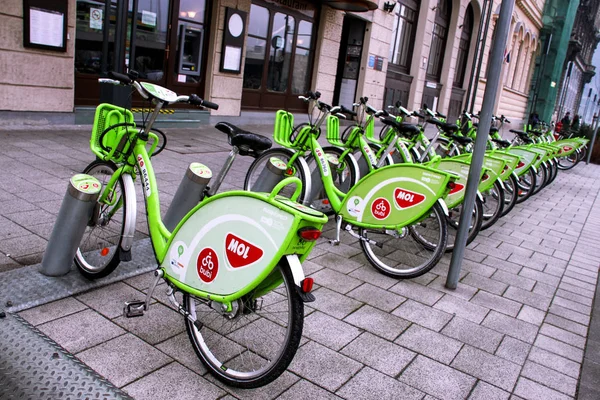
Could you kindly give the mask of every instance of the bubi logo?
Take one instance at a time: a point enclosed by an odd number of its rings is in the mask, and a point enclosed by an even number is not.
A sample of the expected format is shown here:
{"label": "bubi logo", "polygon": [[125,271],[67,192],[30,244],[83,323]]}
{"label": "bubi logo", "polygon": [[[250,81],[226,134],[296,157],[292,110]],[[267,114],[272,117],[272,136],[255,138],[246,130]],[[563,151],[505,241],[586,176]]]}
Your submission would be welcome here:
{"label": "bubi logo", "polygon": [[426,196],[406,189],[400,188],[396,188],[394,191],[394,199],[396,204],[400,209],[404,209],[409,208],[415,206],[419,204],[425,200]]}
{"label": "bubi logo", "polygon": [[451,190],[449,193],[449,195],[451,195],[457,193],[461,191],[465,188],[465,185],[459,183],[455,183],[455,185]]}
{"label": "bubi logo", "polygon": [[380,197],[373,201],[371,208],[372,215],[377,219],[382,220],[386,219],[389,215],[391,211],[391,206],[389,201],[385,198]]}
{"label": "bubi logo", "polygon": [[239,268],[247,266],[259,260],[263,255],[263,250],[257,246],[248,242],[233,234],[229,233],[226,237],[225,243],[226,251],[226,256],[230,266],[234,268]]}
{"label": "bubi logo", "polygon": [[200,278],[203,282],[207,283],[211,283],[216,277],[218,273],[218,269],[219,265],[218,257],[215,251],[211,248],[204,248],[199,254],[197,260],[197,271]]}

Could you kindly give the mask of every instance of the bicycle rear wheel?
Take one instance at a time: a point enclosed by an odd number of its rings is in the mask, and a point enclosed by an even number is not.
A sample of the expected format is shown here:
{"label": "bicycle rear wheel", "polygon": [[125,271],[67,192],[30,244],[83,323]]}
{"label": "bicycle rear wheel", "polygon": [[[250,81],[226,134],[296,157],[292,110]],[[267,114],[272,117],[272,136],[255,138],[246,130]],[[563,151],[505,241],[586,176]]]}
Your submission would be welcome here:
{"label": "bicycle rear wheel", "polygon": [[521,203],[531,196],[535,187],[536,181],[536,175],[531,167],[529,168],[526,173],[520,176],[517,182],[517,192],[518,196],[516,201],[517,205]]}
{"label": "bicycle rear wheel", "polygon": [[564,157],[559,157],[557,161],[558,163],[558,168],[561,170],[568,170],[572,168],[576,165],[577,165],[580,160],[577,151],[574,151],[573,153],[568,156]]}
{"label": "bicycle rear wheel", "polygon": [[[463,203],[448,211],[450,215],[446,218],[448,223],[448,242],[446,248],[446,252],[450,252],[453,251],[463,207]],[[469,228],[469,231],[466,244],[470,244],[475,239],[481,228],[483,220],[483,206],[479,197],[476,197],[473,211]]]}
{"label": "bicycle rear wheel", "polygon": [[547,180],[547,169],[544,163],[541,163],[537,169],[536,178],[536,179],[532,195],[534,195],[538,193],[545,185]]}
{"label": "bicycle rear wheel", "polygon": [[518,195],[518,186],[517,179],[511,174],[507,180],[503,182],[504,186],[504,206],[502,211],[501,216],[502,217],[508,214],[514,207],[517,201]]}
{"label": "bicycle rear wheel", "polygon": [[118,167],[113,162],[95,161],[86,167],[83,173],[93,176],[101,182],[104,190],[114,190],[108,197],[112,205],[97,203],[94,214],[87,226],[74,259],[76,265],[82,275],[89,279],[96,279],[106,276],[116,269],[120,262],[119,250],[121,244],[125,221],[127,215],[124,186],[122,178],[118,180],[113,188],[108,188],[106,185]]}
{"label": "bicycle rear wheel", "polygon": [[502,213],[504,205],[504,190],[499,180],[495,180],[493,187],[487,191],[482,193],[483,199],[483,220],[481,230],[485,230],[494,224],[500,217]]}
{"label": "bicycle rear wheel", "polygon": [[197,355],[210,372],[219,380],[229,385],[242,388],[255,388],[268,384],[284,372],[296,353],[302,335],[304,312],[304,305],[297,292],[289,268],[281,265],[275,269],[270,278],[281,280],[281,285],[259,298],[254,298],[252,291],[236,302],[233,312],[228,313],[221,311],[219,306],[204,300],[200,300],[188,294],[184,294],[183,302],[185,309],[201,323],[200,329],[189,320],[185,320],[186,328],[193,347]]}
{"label": "bicycle rear wheel", "polygon": [[414,224],[399,230],[379,230],[360,228],[359,233],[361,237],[360,244],[367,259],[376,269],[386,275],[402,279],[407,279],[421,276],[433,268],[439,261],[443,255],[447,245],[448,237],[446,216],[441,206],[437,202],[423,219]]}

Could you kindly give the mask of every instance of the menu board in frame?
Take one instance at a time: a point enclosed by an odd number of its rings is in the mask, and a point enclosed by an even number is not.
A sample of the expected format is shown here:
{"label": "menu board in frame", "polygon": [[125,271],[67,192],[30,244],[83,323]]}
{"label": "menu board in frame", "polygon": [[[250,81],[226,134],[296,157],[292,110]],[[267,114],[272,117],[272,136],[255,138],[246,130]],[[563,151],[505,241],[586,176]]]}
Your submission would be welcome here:
{"label": "menu board in frame", "polygon": [[24,28],[23,33],[24,43],[24,47],[66,52],[67,48],[68,1],[69,0],[23,0],[23,14]]}

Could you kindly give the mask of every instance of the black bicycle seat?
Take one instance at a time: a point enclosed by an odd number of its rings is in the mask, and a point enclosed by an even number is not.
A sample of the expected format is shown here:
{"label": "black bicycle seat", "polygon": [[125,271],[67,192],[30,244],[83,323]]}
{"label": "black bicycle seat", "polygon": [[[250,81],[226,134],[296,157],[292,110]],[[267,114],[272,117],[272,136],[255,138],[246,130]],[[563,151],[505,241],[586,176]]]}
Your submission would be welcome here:
{"label": "black bicycle seat", "polygon": [[512,129],[509,131],[519,136],[522,141],[528,144],[533,143],[535,142],[530,138],[528,133],[520,130],[516,130]]}
{"label": "black bicycle seat", "polygon": [[495,133],[499,131],[500,130],[496,127],[490,127],[490,133]]}
{"label": "black bicycle seat", "polygon": [[235,146],[239,149],[239,155],[249,155],[255,157],[259,155],[264,151],[272,147],[272,141],[267,137],[247,131],[227,122],[220,122],[215,125],[215,128],[228,135],[228,141],[230,145]]}
{"label": "black bicycle seat", "polygon": [[508,141],[503,139],[492,139],[492,141],[502,147],[508,147],[512,144]]}
{"label": "black bicycle seat", "polygon": [[459,130],[459,126],[455,124],[451,124],[440,121],[441,120],[431,118],[426,121],[439,127],[440,129],[446,133],[451,134],[456,132]]}
{"label": "black bicycle seat", "polygon": [[509,131],[516,134],[520,136],[526,136],[528,135],[527,132],[519,130],[514,129],[510,129]]}
{"label": "black bicycle seat", "polygon": [[458,142],[460,145],[465,146],[473,142],[473,139],[472,139],[468,137],[452,134],[449,134],[448,137]]}
{"label": "black bicycle seat", "polygon": [[420,129],[417,125],[406,123],[402,123],[398,122],[395,118],[387,117],[383,117],[379,119],[386,125],[392,126],[399,134],[409,137],[411,137],[420,133]]}
{"label": "black bicycle seat", "polygon": [[446,119],[447,119],[447,116],[441,113],[437,112],[436,115],[441,118]]}

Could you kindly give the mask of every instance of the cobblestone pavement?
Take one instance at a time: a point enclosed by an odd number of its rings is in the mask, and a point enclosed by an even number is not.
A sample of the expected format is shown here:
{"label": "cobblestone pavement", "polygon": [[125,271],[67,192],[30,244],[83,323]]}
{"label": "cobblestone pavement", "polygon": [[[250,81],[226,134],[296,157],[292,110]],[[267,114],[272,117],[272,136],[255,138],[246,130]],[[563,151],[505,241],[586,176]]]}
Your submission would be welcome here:
{"label": "cobblestone pavement", "polygon": [[[182,318],[166,301],[162,284],[155,293],[155,302],[143,318],[125,319],[122,315],[123,301],[143,297],[152,277],[145,274],[21,312],[21,316],[103,376],[136,399],[331,398],[366,399],[574,399],[592,399],[600,398],[598,383],[600,356],[600,330],[597,318],[590,323],[600,261],[600,166],[582,164],[569,171],[561,171],[553,184],[523,204],[486,231],[482,231],[466,251],[458,288],[453,291],[444,287],[450,256],[446,255],[435,269],[415,280],[399,281],[379,274],[366,262],[356,241],[346,236],[340,246],[331,247],[326,240],[334,234],[331,222],[304,267],[315,280],[317,301],[307,305],[303,341],[287,372],[264,388],[244,391],[224,387],[209,375],[196,357],[187,338]],[[64,131],[0,131],[0,272],[39,262],[66,188],[67,179],[93,159],[87,149],[87,131]],[[217,171],[229,149],[224,135],[213,129],[170,131],[168,150],[154,160],[164,207],[168,204],[189,162],[200,161]],[[250,160],[238,158],[222,189],[240,188]],[[147,235],[143,214],[138,215],[138,238]],[[265,126],[254,128],[267,134]]]}

